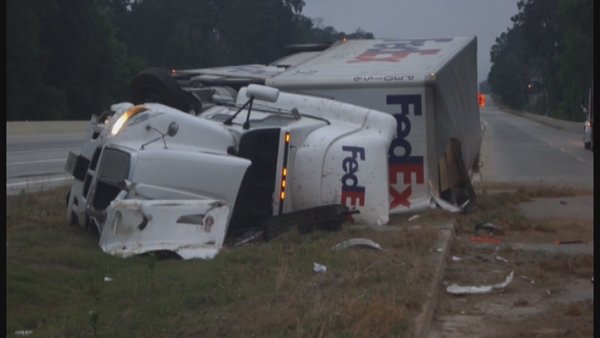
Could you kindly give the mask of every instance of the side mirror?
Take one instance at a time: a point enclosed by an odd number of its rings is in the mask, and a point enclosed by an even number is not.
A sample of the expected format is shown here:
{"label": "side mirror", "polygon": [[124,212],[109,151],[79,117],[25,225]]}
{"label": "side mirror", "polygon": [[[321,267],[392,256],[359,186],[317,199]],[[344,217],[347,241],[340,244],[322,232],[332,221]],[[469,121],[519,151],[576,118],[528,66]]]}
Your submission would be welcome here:
{"label": "side mirror", "polygon": [[177,133],[179,128],[177,122],[174,121],[170,123],[167,130],[167,135],[171,137],[175,136]]}

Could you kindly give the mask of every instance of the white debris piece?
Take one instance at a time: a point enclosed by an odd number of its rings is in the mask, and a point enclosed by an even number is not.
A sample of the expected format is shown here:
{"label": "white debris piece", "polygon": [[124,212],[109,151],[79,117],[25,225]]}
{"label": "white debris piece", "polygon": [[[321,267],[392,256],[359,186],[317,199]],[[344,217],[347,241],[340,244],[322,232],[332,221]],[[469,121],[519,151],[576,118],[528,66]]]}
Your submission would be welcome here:
{"label": "white debris piece", "polygon": [[508,263],[508,260],[505,258],[501,256],[496,256],[496,260],[501,261],[505,263]]}
{"label": "white debris piece", "polygon": [[105,276],[104,279],[105,282],[111,282],[112,280],[112,278],[108,276]]}
{"label": "white debris piece", "polygon": [[415,215],[414,215],[408,218],[408,221],[412,221],[420,217],[421,216],[417,214]]}
{"label": "white debris piece", "polygon": [[318,263],[314,262],[313,263],[313,270],[316,272],[325,272],[327,271],[327,267]]}
{"label": "white debris piece", "polygon": [[383,250],[382,249],[381,245],[369,239],[363,238],[353,238],[339,243],[332,247],[333,250],[341,250],[354,246],[364,246],[379,250]]}
{"label": "white debris piece", "polygon": [[452,261],[455,262],[459,262],[463,261],[463,258],[458,256],[452,256]]}
{"label": "white debris piece", "polygon": [[447,292],[453,294],[479,294],[488,293],[495,289],[500,289],[505,287],[511,283],[513,278],[514,273],[512,270],[511,272],[504,282],[492,285],[476,286],[460,286],[456,284],[453,284],[447,287]]}
{"label": "white debris piece", "polygon": [[33,332],[33,330],[17,330],[19,331],[15,331],[15,335],[20,336],[27,336],[32,334]]}

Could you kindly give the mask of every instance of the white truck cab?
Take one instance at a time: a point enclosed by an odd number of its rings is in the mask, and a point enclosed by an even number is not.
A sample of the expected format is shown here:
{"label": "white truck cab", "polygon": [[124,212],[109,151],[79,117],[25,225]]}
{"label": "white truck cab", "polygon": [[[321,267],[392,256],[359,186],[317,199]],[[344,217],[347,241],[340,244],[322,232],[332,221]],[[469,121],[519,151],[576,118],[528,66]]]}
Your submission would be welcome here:
{"label": "white truck cab", "polygon": [[387,201],[387,151],[395,133],[395,120],[389,114],[326,99],[286,93],[270,87],[251,85],[240,90],[233,105],[213,105],[198,117],[158,103],[133,104],[123,103],[112,106],[112,114],[103,121],[93,118],[81,154],[70,154],[66,169],[75,177],[68,199],[67,214],[72,223],[95,226],[100,234],[100,246],[108,253],[124,256],[152,251],[172,251],[184,258],[211,258],[219,251],[228,232],[260,226],[261,222],[279,216],[329,205],[347,205],[357,222],[382,225],[388,222],[389,208]]}

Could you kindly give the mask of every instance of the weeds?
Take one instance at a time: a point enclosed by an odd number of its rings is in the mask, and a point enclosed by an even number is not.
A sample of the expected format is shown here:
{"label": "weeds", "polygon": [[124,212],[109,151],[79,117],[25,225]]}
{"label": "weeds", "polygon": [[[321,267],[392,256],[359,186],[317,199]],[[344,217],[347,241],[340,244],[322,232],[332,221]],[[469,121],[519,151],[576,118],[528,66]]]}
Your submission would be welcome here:
{"label": "weeds", "polygon": [[[64,204],[65,188],[36,194],[9,197],[7,201],[7,301],[7,334],[24,329],[30,329],[40,336],[122,336],[124,332],[146,337],[181,336],[299,336],[304,337],[333,336],[410,336],[411,320],[426,298],[427,285],[432,273],[428,257],[437,233],[429,229],[383,232],[346,226],[339,232],[316,232],[302,236],[291,231],[270,242],[258,242],[244,247],[226,248],[211,261],[162,259],[157,255],[138,256],[124,259],[104,254],[98,246],[98,238],[78,227],[67,224]],[[381,244],[383,251],[360,248],[332,251],[331,246],[353,237],[367,237]],[[327,272],[318,274],[311,269],[314,261],[328,266]],[[110,275],[112,282],[104,282],[104,275]]]}

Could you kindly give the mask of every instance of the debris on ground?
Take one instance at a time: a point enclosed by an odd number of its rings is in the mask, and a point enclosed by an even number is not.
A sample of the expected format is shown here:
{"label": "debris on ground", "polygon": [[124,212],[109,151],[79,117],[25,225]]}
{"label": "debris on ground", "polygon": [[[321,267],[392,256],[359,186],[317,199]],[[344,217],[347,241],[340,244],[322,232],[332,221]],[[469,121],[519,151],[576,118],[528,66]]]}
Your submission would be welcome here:
{"label": "debris on ground", "polygon": [[485,231],[489,233],[495,234],[500,233],[502,232],[502,228],[499,226],[489,222],[487,223],[481,223],[475,224],[474,229],[475,233],[477,234],[481,232],[481,231]]}
{"label": "debris on ground", "polygon": [[263,231],[261,230],[257,230],[259,231],[250,232],[246,234],[240,239],[234,243],[234,246],[241,246],[255,241],[263,237]]}
{"label": "debris on ground", "polygon": [[33,330],[17,330],[19,331],[15,331],[15,335],[20,336],[27,336],[32,334],[33,332]]}
{"label": "debris on ground", "polygon": [[414,215],[408,218],[408,220],[409,222],[414,220],[420,217],[421,216],[417,214],[415,215]]}
{"label": "debris on ground", "polygon": [[500,289],[504,288],[509,285],[512,281],[514,273],[512,270],[504,282],[492,285],[476,286],[460,286],[456,284],[453,284],[447,287],[447,292],[453,294],[477,294],[488,293],[495,289]]}
{"label": "debris on ground", "polygon": [[499,237],[487,236],[471,236],[470,239],[471,242],[479,243],[498,244],[502,243],[502,239],[498,238]]}
{"label": "debris on ground", "polygon": [[104,282],[111,282],[112,280],[112,278],[108,276],[105,276],[104,278]]}
{"label": "debris on ground", "polygon": [[350,247],[357,246],[362,246],[369,247],[374,249],[381,250],[383,249],[380,244],[373,241],[369,239],[363,238],[353,238],[339,243],[332,247],[333,250],[341,250],[346,249]]}
{"label": "debris on ground", "polygon": [[451,258],[453,262],[459,262],[463,261],[463,258],[458,256],[452,256]]}
{"label": "debris on ground", "polygon": [[496,259],[496,260],[501,261],[508,264],[508,260],[505,258],[501,256],[498,256],[497,254]]}
{"label": "debris on ground", "polygon": [[316,262],[313,262],[313,270],[318,273],[322,272],[326,272],[327,271],[327,267],[323,265]]}

